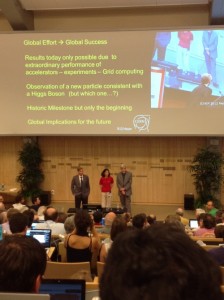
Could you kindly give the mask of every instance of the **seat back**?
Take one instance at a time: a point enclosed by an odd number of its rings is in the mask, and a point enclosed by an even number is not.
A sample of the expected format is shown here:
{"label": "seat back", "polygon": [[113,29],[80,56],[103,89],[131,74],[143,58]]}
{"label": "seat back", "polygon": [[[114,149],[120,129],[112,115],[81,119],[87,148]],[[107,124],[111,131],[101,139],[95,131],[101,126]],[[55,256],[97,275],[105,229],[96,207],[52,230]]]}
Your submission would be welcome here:
{"label": "seat back", "polygon": [[57,262],[47,261],[47,264],[46,269],[44,274],[44,278],[49,279],[83,279],[91,283],[92,279],[90,267],[90,262],[83,262],[71,263]]}
{"label": "seat back", "polygon": [[59,242],[58,245],[58,256],[60,261],[63,262],[67,262],[67,254],[66,249],[64,245],[64,242]]}
{"label": "seat back", "polygon": [[104,270],[105,263],[101,262],[98,261],[97,264],[97,274],[100,282],[100,280]]}

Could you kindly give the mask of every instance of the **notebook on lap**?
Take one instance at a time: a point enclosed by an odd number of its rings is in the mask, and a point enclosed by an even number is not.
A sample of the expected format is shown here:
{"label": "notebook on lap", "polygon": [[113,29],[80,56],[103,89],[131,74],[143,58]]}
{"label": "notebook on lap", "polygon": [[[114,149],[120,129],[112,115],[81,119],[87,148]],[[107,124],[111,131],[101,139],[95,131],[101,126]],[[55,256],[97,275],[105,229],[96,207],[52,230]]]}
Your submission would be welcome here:
{"label": "notebook on lap", "polygon": [[48,294],[50,294],[50,299],[53,300],[85,300],[85,280],[73,279],[43,279],[39,290],[39,293]]}

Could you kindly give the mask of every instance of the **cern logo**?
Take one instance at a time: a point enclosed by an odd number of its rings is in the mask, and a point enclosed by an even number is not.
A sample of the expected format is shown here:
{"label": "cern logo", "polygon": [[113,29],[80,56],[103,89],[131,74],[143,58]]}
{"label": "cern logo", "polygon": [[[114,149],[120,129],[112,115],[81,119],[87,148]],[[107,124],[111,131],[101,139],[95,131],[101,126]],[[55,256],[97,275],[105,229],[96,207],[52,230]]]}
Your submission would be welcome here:
{"label": "cern logo", "polygon": [[139,132],[144,131],[149,131],[150,119],[150,115],[138,115],[134,117],[133,122],[134,128],[138,130]]}

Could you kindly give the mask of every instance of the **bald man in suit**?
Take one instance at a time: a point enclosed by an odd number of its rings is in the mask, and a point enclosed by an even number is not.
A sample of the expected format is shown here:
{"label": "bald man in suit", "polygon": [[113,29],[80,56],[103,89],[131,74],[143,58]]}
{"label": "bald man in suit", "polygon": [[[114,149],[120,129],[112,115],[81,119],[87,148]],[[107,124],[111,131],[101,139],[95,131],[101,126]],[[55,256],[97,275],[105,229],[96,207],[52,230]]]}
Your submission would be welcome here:
{"label": "bald man in suit", "polygon": [[121,166],[121,172],[118,173],[116,183],[117,183],[118,191],[122,208],[127,212],[131,213],[131,204],[132,186],[132,173],[127,171],[126,167],[123,163]]}

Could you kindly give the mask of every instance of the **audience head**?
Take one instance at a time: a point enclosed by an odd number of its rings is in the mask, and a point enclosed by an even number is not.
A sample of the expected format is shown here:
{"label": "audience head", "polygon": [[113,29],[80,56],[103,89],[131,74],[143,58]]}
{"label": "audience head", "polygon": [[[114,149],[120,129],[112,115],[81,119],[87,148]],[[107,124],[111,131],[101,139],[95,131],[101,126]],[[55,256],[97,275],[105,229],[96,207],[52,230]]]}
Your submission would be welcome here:
{"label": "audience head", "polygon": [[99,224],[101,223],[103,217],[103,213],[100,211],[98,210],[94,212],[93,215],[93,219],[94,223]]}
{"label": "audience head", "polygon": [[27,216],[28,222],[28,228],[31,228],[32,222],[33,224],[35,214],[34,210],[30,209],[26,210],[22,213]]}
{"label": "audience head", "polygon": [[113,222],[116,217],[116,214],[114,212],[110,212],[106,214],[105,219],[105,226],[111,226]]}
{"label": "audience head", "polygon": [[201,299],[206,300],[221,299],[221,273],[219,268],[209,254],[186,235],[186,233],[171,224],[157,224],[144,230],[133,230],[122,233],[116,238],[112,245],[108,254],[103,274],[100,281],[100,296],[101,300],[124,300],[122,299],[137,300],[141,299],[150,300],[154,299],[159,300],[196,300]]}
{"label": "audience head", "polygon": [[1,194],[0,197],[0,202],[4,202],[4,198]]}
{"label": "audience head", "polygon": [[223,225],[219,225],[215,227],[214,232],[216,238],[224,238],[224,223]]}
{"label": "audience head", "polygon": [[9,221],[12,215],[20,212],[20,211],[14,208],[9,208],[7,212],[7,220]]}
{"label": "audience head", "polygon": [[28,221],[29,223],[28,216],[24,214],[19,212],[12,215],[9,220],[9,226],[12,233],[13,234],[21,234],[25,235],[28,227]]}
{"label": "audience head", "polygon": [[57,209],[51,206],[48,206],[44,211],[44,217],[45,221],[50,220],[55,221],[53,222],[57,222],[58,218],[58,213]]}
{"label": "audience head", "polygon": [[0,243],[0,292],[9,292],[34,293],[38,292],[39,287],[42,275],[44,274],[46,265],[46,252],[42,245],[35,239],[30,237],[13,235],[9,235],[4,238]]}
{"label": "audience head", "polygon": [[88,234],[88,230],[92,228],[93,224],[93,221],[90,215],[89,215],[87,210],[80,210],[76,212],[74,219],[75,227],[77,235],[83,236],[87,236]]}
{"label": "audience head", "polygon": [[122,215],[123,218],[127,224],[131,222],[131,214],[128,212],[124,212]]}
{"label": "audience head", "polygon": [[64,227],[66,234],[72,233],[75,228],[74,217],[73,215],[69,216],[68,216],[65,221],[64,223]]}
{"label": "audience head", "polygon": [[15,203],[22,203],[22,205],[25,201],[25,200],[22,195],[17,195],[15,198]]}
{"label": "audience head", "polygon": [[205,210],[200,208],[197,208],[195,211],[195,215],[197,219],[198,217],[199,216],[203,213],[205,213]]}
{"label": "audience head", "polygon": [[156,224],[156,216],[152,214],[151,214],[147,216],[147,221],[149,224],[150,225]]}
{"label": "audience head", "polygon": [[111,229],[110,236],[112,241],[114,241],[118,234],[120,234],[120,233],[125,231],[127,228],[127,224],[123,218],[119,216],[117,216],[114,220],[112,224]]}
{"label": "audience head", "polygon": [[215,217],[211,215],[206,213],[207,214],[203,214],[203,227],[207,229],[211,229],[215,227],[216,223],[215,222]]}
{"label": "audience head", "polygon": [[68,213],[62,212],[58,212],[58,217],[57,222],[59,223],[63,223],[63,225],[68,215],[66,214]]}
{"label": "audience head", "polygon": [[214,202],[212,200],[208,200],[206,204],[206,208],[208,212],[214,208]]}
{"label": "audience head", "polygon": [[147,221],[147,217],[145,213],[139,213],[141,214],[137,214],[133,217],[132,221],[133,227],[137,228],[138,229],[143,229],[148,226],[149,226],[148,222]]}
{"label": "audience head", "polygon": [[32,200],[33,205],[40,205],[41,204],[41,200],[40,197],[33,197]]}
{"label": "audience head", "polygon": [[172,224],[180,229],[185,230],[185,228],[183,224],[181,223],[181,219],[179,215],[168,215],[165,219],[164,223],[165,222],[167,224]]}
{"label": "audience head", "polygon": [[176,211],[176,215],[178,215],[182,217],[183,217],[184,213],[183,209],[182,208],[178,208]]}

